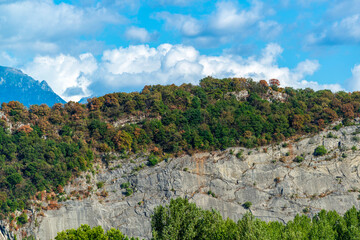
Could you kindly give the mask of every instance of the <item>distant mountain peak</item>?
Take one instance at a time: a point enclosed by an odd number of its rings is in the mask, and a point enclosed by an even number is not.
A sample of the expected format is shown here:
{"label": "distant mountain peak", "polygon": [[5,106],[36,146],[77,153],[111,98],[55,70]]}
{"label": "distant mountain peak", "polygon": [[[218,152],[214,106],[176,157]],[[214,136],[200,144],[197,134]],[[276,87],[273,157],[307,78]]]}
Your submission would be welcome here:
{"label": "distant mountain peak", "polygon": [[47,83],[46,81],[38,81],[29,76],[18,69],[9,67],[0,66],[0,102],[18,101],[27,106],[38,104],[46,104],[50,106],[54,105],[56,103],[65,103],[65,101],[55,93],[53,91]]}

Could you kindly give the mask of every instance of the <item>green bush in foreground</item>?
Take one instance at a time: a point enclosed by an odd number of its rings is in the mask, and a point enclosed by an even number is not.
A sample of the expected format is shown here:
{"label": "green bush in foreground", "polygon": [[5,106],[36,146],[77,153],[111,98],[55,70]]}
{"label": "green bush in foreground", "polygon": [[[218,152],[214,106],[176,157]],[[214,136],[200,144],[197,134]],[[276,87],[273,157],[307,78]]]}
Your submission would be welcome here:
{"label": "green bush in foreground", "polygon": [[93,228],[87,225],[80,225],[82,226],[77,229],[70,229],[65,231],[59,232],[55,238],[55,240],[82,240],[89,239],[104,240],[135,240],[135,238],[129,238],[125,236],[118,230],[113,228],[108,231],[105,233],[102,227],[98,226]]}
{"label": "green bush in foreground", "polygon": [[[194,203],[190,203],[185,199],[179,198],[171,200],[169,205],[157,207],[152,215],[151,222],[153,240],[165,240],[190,239],[203,240],[207,239],[216,240],[240,239],[253,240],[276,240],[281,239],[287,240],[310,239],[314,240],[321,239],[360,239],[360,212],[353,207],[342,216],[334,211],[328,211],[322,210],[312,218],[305,215],[297,215],[293,220],[288,222],[286,225],[276,221],[267,222],[257,219],[250,213],[245,214],[237,223],[230,219],[223,219],[221,215],[215,210],[204,210],[197,207]],[[58,233],[55,240],[90,239],[118,240],[129,239],[118,230],[112,229],[105,233],[103,229],[99,226],[91,229],[88,225],[83,225],[76,230],[72,229]]]}

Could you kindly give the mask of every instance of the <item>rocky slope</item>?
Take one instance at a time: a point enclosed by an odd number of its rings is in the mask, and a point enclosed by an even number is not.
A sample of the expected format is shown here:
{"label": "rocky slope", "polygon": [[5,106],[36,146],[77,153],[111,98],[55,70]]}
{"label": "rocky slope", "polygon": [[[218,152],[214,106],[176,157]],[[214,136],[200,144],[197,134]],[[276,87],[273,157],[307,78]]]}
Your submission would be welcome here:
{"label": "rocky slope", "polygon": [[[321,209],[335,210],[342,214],[353,206],[360,208],[360,177],[359,172],[360,152],[360,127],[356,125],[335,130],[325,131],[317,135],[291,141],[282,144],[255,149],[233,148],[222,151],[181,156],[164,161],[153,167],[146,166],[147,158],[139,156],[130,159],[114,160],[108,168],[99,168],[98,173],[78,178],[65,188],[66,194],[70,199],[60,204],[45,200],[46,194],[36,203],[44,209],[54,209],[43,211],[35,208],[28,213],[32,220],[17,232],[17,236],[34,234],[39,239],[53,239],[57,232],[70,228],[76,228],[82,224],[100,225],[107,229],[114,227],[131,236],[138,236],[146,239],[151,238],[150,217],[156,205],[169,203],[169,199],[181,196],[189,199],[205,209],[217,209],[223,216],[238,220],[247,210],[242,206],[247,200],[252,203],[251,212],[257,217],[264,220],[277,220],[285,223],[290,220],[297,214],[307,214],[312,215]],[[325,156],[316,157],[312,154],[318,145],[324,145],[328,152]],[[126,196],[124,184],[128,183],[135,190],[130,196]],[[299,155],[305,159],[300,163],[293,160]],[[4,224],[0,231],[7,234]]]}
{"label": "rocky slope", "polygon": [[30,105],[37,104],[39,105],[44,103],[50,106],[54,105],[56,103],[65,103],[65,101],[55,94],[45,81],[40,82],[35,80],[29,76],[17,69],[5,67],[0,66],[0,103],[5,102],[14,101],[18,101],[25,105],[29,107]]}

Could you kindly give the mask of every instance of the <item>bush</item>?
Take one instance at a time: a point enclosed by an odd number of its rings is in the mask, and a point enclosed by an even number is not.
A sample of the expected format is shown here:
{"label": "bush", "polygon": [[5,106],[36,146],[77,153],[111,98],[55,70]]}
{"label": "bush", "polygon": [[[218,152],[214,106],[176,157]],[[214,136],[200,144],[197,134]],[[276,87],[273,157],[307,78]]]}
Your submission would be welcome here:
{"label": "bush", "polygon": [[131,188],[126,188],[126,190],[125,195],[128,196],[132,195],[133,193],[133,189]]}
{"label": "bush", "polygon": [[322,145],[320,146],[318,146],[315,150],[313,154],[315,156],[322,156],[326,154],[327,152],[326,148]]}
{"label": "bush", "polygon": [[210,189],[207,193],[207,194],[212,196],[212,197],[216,198],[215,192],[214,194]]}
{"label": "bush", "polygon": [[7,182],[12,185],[15,186],[13,185],[19,184],[22,180],[23,179],[21,175],[19,173],[15,173],[7,177]]}
{"label": "bush", "polygon": [[123,189],[126,189],[130,187],[130,183],[128,182],[124,182],[126,183],[123,183],[119,186]]}
{"label": "bush", "polygon": [[331,132],[329,132],[326,137],[329,138],[336,138],[338,137]]}
{"label": "bush", "polygon": [[333,129],[337,131],[343,126],[341,123],[335,126],[334,127]]}
{"label": "bush", "polygon": [[245,209],[249,209],[252,205],[252,203],[248,201],[244,203],[243,206]]}
{"label": "bush", "polygon": [[300,163],[304,160],[304,158],[300,156],[296,156],[298,157],[294,157],[296,158],[292,161]]}
{"label": "bush", "polygon": [[18,225],[23,225],[27,223],[28,222],[28,218],[27,214],[23,213],[17,218]]}
{"label": "bush", "polygon": [[98,189],[102,188],[104,186],[104,182],[100,181],[102,182],[99,182],[96,184]]}
{"label": "bush", "polygon": [[148,165],[150,166],[154,166],[159,162],[159,158],[157,156],[151,155],[150,154],[148,161]]}

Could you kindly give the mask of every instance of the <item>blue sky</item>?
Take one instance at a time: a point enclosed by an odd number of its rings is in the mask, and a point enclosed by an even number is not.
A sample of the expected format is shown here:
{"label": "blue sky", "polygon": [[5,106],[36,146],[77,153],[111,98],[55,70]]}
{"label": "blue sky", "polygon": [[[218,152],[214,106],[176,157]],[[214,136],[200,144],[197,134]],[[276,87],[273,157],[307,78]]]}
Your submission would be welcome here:
{"label": "blue sky", "polygon": [[306,88],[354,91],[360,90],[360,1],[356,0],[329,1],[323,0],[234,1],[184,0],[70,0],[64,1],[54,0],[0,0],[0,65],[16,67],[38,80],[46,80],[56,93],[66,100],[78,100],[83,97],[118,91],[137,91],[150,84],[174,84],[190,83],[197,84],[200,79],[209,75],[217,77],[251,77],[255,80],[278,78],[283,86],[291,86],[297,88]]}

